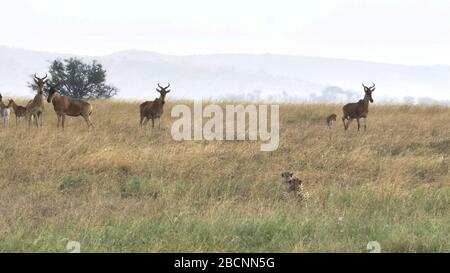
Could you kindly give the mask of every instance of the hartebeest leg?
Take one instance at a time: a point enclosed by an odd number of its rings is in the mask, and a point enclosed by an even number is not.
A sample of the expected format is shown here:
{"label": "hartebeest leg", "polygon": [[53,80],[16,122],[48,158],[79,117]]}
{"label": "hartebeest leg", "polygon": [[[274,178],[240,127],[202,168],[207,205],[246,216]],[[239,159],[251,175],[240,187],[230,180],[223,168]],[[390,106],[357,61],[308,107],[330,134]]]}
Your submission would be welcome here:
{"label": "hartebeest leg", "polygon": [[35,125],[38,129],[39,127],[40,124],[42,128],[42,120],[41,122],[42,117],[42,113],[38,112],[37,114],[36,112],[35,119]]}
{"label": "hartebeest leg", "polygon": [[91,126],[94,127],[91,121],[90,120],[89,116],[83,115],[83,117],[88,127],[88,130]]}
{"label": "hartebeest leg", "polygon": [[89,123],[92,128],[96,128],[95,127],[89,114],[88,119]]}
{"label": "hartebeest leg", "polygon": [[152,120],[152,128],[154,128],[154,122],[155,124],[154,119],[155,118],[150,119]]}
{"label": "hartebeest leg", "polygon": [[88,117],[87,116],[83,116],[84,119],[88,127],[89,130],[90,125],[88,119]]}
{"label": "hartebeest leg", "polygon": [[353,120],[351,117],[349,120],[348,118],[347,125],[347,129],[348,129]]}
{"label": "hartebeest leg", "polygon": [[344,117],[342,117],[343,125],[344,125],[344,129],[347,130],[347,124],[345,122],[346,118]]}
{"label": "hartebeest leg", "polygon": [[142,126],[146,126],[147,122],[148,124],[149,118],[148,117],[144,117],[144,121],[142,125]]}
{"label": "hartebeest leg", "polygon": [[61,115],[59,114],[57,114],[57,128],[61,127],[60,126],[61,120]]}
{"label": "hartebeest leg", "polygon": [[33,114],[29,114],[28,118],[29,122],[29,129],[32,125],[32,121],[34,124],[34,119],[35,119]]}
{"label": "hartebeest leg", "polygon": [[66,128],[65,127],[65,115],[63,114],[61,115],[62,123],[62,129]]}
{"label": "hartebeest leg", "polygon": [[34,114],[33,117],[35,127],[38,127],[38,123],[39,115],[38,114]]}
{"label": "hartebeest leg", "polygon": [[162,119],[158,118],[158,128],[161,129],[161,120]]}
{"label": "hartebeest leg", "polygon": [[39,127],[38,123],[40,115],[41,114],[37,113],[34,115],[35,125],[35,127]]}
{"label": "hartebeest leg", "polygon": [[364,118],[364,128],[365,132],[367,128],[367,120],[368,119]]}
{"label": "hartebeest leg", "polygon": [[40,116],[40,126],[42,129],[43,125],[43,113],[41,113]]}
{"label": "hartebeest leg", "polygon": [[360,120],[361,119],[357,118],[358,132],[360,129]]}

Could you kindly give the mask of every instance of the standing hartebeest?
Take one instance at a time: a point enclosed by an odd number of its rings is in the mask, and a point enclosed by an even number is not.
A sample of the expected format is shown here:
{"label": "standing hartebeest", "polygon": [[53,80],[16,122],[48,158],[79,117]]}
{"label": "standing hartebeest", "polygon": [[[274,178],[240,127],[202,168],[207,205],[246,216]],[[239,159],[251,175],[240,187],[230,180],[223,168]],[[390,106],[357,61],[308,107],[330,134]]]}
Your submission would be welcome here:
{"label": "standing hartebeest", "polygon": [[27,112],[26,107],[18,105],[17,105],[13,99],[10,99],[9,102],[8,107],[12,106],[16,119],[16,125],[17,127],[19,123],[22,118],[25,117]]}
{"label": "standing hartebeest", "polygon": [[47,99],[48,103],[52,103],[55,111],[57,115],[57,127],[59,128],[60,123],[62,120],[62,127],[64,130],[65,120],[65,115],[74,117],[82,116],[86,122],[88,129],[94,126],[90,118],[93,108],[91,104],[85,101],[80,99],[76,99],[66,96],[61,96],[59,92],[55,86],[50,85],[50,89],[49,94]]}
{"label": "standing hartebeest", "polygon": [[329,129],[332,129],[333,125],[336,121],[337,117],[337,115],[333,113],[333,114],[330,115],[326,118],[327,126]]}
{"label": "standing hartebeest", "polygon": [[[364,129],[366,130],[367,126],[366,125],[366,119],[368,115],[369,102],[373,103],[374,101],[372,97],[372,93],[375,89],[375,84],[371,87],[366,87],[363,83],[362,85],[364,89],[365,93],[364,99],[360,100],[356,103],[352,103],[346,104],[343,108],[343,113],[342,122],[343,120],[345,130],[347,130],[352,120],[356,118],[358,125],[358,132],[360,129],[360,119],[363,118],[364,120]],[[347,120],[347,123],[344,121]]]}
{"label": "standing hartebeest", "polygon": [[0,115],[2,116],[3,122],[3,127],[6,128],[9,126],[9,122],[10,112],[9,105],[5,105],[3,102],[3,98],[1,94],[0,95]]}
{"label": "standing hartebeest", "polygon": [[141,127],[147,124],[147,123],[151,118],[152,122],[152,128],[154,128],[154,119],[158,119],[159,123],[158,124],[159,130],[160,128],[160,118],[163,112],[163,107],[165,103],[165,95],[171,91],[167,89],[170,87],[170,82],[166,87],[162,87],[158,82],[158,86],[160,89],[156,88],[156,91],[160,93],[160,97],[155,99],[154,101],[147,101],[141,104],[140,107],[140,123]]}
{"label": "standing hartebeest", "polygon": [[38,92],[34,99],[28,103],[26,107],[27,111],[28,120],[29,128],[31,125],[31,120],[33,116],[35,119],[35,124],[37,128],[39,122],[41,127],[43,126],[43,122],[44,100],[44,86],[47,82],[46,77],[47,79],[47,73],[44,78],[40,78],[35,75],[37,74],[34,74],[34,80],[38,87]]}

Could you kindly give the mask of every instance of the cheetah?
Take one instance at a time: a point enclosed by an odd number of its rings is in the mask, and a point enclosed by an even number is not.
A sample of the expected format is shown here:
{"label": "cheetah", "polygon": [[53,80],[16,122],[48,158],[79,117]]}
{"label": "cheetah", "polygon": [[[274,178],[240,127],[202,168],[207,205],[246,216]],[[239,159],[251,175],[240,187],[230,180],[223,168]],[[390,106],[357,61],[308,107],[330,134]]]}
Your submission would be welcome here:
{"label": "cheetah", "polygon": [[303,181],[295,177],[293,177],[293,173],[291,172],[283,172],[281,175],[283,179],[283,183],[285,188],[282,194],[282,198],[285,199],[291,195],[295,196],[300,201],[305,201],[310,198],[309,197],[309,193],[303,189]]}

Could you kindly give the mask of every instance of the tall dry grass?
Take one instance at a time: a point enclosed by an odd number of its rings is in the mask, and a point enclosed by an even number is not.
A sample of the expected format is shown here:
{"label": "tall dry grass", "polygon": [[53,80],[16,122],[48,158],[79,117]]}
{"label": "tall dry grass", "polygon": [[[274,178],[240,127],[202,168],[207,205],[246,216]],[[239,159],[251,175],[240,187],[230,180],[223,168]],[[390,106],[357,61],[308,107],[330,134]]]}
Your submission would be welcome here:
{"label": "tall dry grass", "polygon": [[[29,129],[24,121],[18,128],[0,129],[0,252],[64,252],[68,240],[80,241],[82,252],[100,251],[115,252],[192,252],[214,251],[297,252],[365,252],[368,241],[379,241],[384,252],[450,252],[450,182],[449,169],[450,137],[450,108],[434,106],[371,106],[367,132],[356,132],[356,121],[346,133],[339,119],[333,131],[326,129],[325,117],[334,112],[341,116],[340,105],[283,104],[280,108],[280,147],[274,152],[261,152],[259,142],[225,141],[173,141],[170,135],[170,109],[176,102],[168,102],[162,121],[163,130],[139,129],[138,102],[95,101],[93,118],[96,129],[89,132],[82,118],[67,118],[65,131],[56,129],[56,117],[51,106],[47,105],[43,129]],[[311,196],[306,204],[280,199],[281,187],[280,172],[290,170],[302,179]]]}

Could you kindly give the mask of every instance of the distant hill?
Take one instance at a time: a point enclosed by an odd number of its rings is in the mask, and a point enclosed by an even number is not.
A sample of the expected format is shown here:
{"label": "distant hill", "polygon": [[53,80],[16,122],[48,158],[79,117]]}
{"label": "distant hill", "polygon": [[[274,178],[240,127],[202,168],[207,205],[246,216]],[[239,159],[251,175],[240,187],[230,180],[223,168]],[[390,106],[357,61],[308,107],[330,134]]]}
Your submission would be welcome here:
{"label": "distant hill", "polygon": [[[120,88],[119,98],[152,98],[157,96],[155,89],[157,83],[165,84],[170,81],[172,88],[171,98],[195,98],[262,99],[290,101],[300,100],[305,101],[340,102],[357,99],[362,96],[361,82],[376,83],[377,89],[374,95],[376,102],[423,102],[427,103],[444,102],[450,100],[450,92],[446,91],[450,84],[450,66],[409,66],[327,58],[275,55],[225,54],[180,56],[164,55],[152,52],[130,50],[99,57],[82,57],[86,60],[97,59],[104,65],[108,73],[108,81]],[[4,47],[0,47],[0,92],[10,96],[27,96],[32,95],[26,85],[30,75],[34,73],[43,74],[47,70],[50,60],[72,56]]]}

